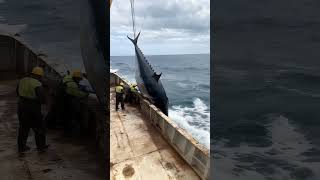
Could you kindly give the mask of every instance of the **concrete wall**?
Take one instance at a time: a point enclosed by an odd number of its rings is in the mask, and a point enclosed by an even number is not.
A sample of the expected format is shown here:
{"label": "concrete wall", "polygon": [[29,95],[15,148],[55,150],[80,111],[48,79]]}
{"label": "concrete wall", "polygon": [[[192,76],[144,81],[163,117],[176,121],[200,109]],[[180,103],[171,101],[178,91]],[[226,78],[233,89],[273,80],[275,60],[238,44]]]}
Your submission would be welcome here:
{"label": "concrete wall", "polygon": [[0,62],[0,70],[1,72],[6,71],[10,71],[15,70],[15,66],[16,64],[15,59],[17,59],[13,56],[15,56],[14,51],[15,41],[11,39],[6,36],[0,36],[0,55],[1,53]]}
{"label": "concrete wall", "polygon": [[4,35],[0,35],[0,55],[1,53],[0,62],[0,73],[7,73],[12,72],[19,77],[24,75],[30,72],[34,66],[40,66],[44,68],[45,74],[44,79],[49,81],[49,83],[55,83],[51,81],[58,81],[61,77],[59,73],[55,69],[48,65],[46,61],[37,54],[35,53],[26,46],[16,39],[12,37]]}
{"label": "concrete wall", "polygon": [[[140,100],[140,108],[141,112],[150,123],[155,126],[166,140],[194,170],[201,178],[205,180],[209,179],[210,159],[209,149],[204,146],[200,144],[187,132],[185,130],[178,127],[177,124],[164,114],[160,110],[145,99],[140,95],[138,95]],[[110,73],[110,82],[112,86],[121,82],[124,82],[124,84],[129,85],[126,81],[114,73]]]}

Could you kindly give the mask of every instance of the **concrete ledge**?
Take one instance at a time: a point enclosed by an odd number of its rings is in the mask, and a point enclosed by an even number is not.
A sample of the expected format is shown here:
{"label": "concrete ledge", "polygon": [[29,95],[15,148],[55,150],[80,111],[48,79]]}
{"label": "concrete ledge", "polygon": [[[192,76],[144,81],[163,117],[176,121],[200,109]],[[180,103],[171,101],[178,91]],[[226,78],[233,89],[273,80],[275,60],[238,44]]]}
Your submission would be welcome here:
{"label": "concrete ledge", "polygon": [[[145,99],[142,95],[138,94],[140,102],[140,108],[142,113],[146,119],[150,120],[150,123],[156,127],[161,134],[167,141],[176,151],[194,170],[201,178],[205,180],[209,179],[210,160],[210,156],[209,149],[202,145],[196,140],[187,132],[181,128],[173,121],[167,116],[161,112],[158,108]],[[110,81],[111,85],[115,85],[122,82],[129,87],[129,83],[115,73],[110,73]]]}

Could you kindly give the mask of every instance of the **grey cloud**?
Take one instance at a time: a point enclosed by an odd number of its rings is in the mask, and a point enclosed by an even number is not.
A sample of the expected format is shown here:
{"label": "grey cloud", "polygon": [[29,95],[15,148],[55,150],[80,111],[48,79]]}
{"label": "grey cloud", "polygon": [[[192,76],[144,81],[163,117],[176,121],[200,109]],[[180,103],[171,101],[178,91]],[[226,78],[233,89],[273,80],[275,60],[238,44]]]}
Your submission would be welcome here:
{"label": "grey cloud", "polygon": [[[135,0],[136,26],[137,31],[142,30],[142,38],[140,38],[140,42],[150,44],[155,43],[168,43],[181,44],[192,43],[197,44],[202,47],[207,47],[209,52],[209,43],[210,17],[209,0],[162,0],[158,1],[150,0]],[[111,8],[111,39],[114,41],[126,39],[126,35],[132,36],[132,25],[130,7],[130,2],[122,0],[114,0],[114,3]]]}
{"label": "grey cloud", "polygon": [[[209,19],[210,21],[209,6],[209,1],[199,1],[185,0],[175,1],[171,0],[153,1],[141,1],[135,1],[136,22],[138,26],[149,29],[159,29],[163,28],[180,29],[184,29],[192,31],[201,31],[205,32],[209,30],[210,24]],[[117,21],[117,19],[122,19],[125,15],[127,19],[122,25],[131,26],[131,22],[130,5],[128,1],[124,1],[116,0],[118,13],[111,17],[111,21]]]}

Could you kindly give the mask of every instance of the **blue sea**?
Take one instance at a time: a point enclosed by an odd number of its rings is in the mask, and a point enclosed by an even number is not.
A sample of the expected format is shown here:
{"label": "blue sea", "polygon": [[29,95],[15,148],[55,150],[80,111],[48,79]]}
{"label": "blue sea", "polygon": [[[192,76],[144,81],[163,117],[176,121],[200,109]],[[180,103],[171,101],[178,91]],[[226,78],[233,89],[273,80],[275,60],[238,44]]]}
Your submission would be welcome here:
{"label": "blue sea", "polygon": [[[158,55],[146,56],[146,57],[156,72],[158,73],[162,72],[161,80],[169,100],[169,117],[177,123],[178,125],[186,130],[201,143],[208,147],[210,143],[210,54],[197,54],[191,55]],[[136,64],[135,56],[111,56],[111,71],[116,72],[131,82],[135,82],[135,72]]]}
{"label": "blue sea", "polygon": [[84,69],[82,63],[80,49],[80,3],[72,0],[62,0],[58,1],[46,0],[30,0],[26,1],[12,0],[0,0],[0,32],[3,31],[13,34],[18,33],[21,40],[22,38],[24,42],[34,50],[46,54],[48,60],[50,60],[51,64],[58,64],[58,70],[64,72],[68,69],[79,68]]}
{"label": "blue sea", "polygon": [[215,24],[213,62],[214,62],[213,73],[214,117],[212,133],[213,152],[213,179],[262,180],[320,180],[320,56],[319,52],[320,44],[319,1],[315,0],[302,1],[296,0],[281,0],[255,1],[245,0],[243,1],[216,1],[215,6],[214,20]]}

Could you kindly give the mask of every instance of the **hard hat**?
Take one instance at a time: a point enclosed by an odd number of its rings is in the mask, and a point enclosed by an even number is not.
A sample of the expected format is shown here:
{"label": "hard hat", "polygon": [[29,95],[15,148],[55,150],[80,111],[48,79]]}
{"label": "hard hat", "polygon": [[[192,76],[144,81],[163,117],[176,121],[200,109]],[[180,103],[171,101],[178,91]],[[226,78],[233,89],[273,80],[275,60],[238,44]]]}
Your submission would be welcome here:
{"label": "hard hat", "polygon": [[74,70],[72,73],[72,77],[78,78],[82,78],[82,74],[80,70],[76,69],[78,70]]}
{"label": "hard hat", "polygon": [[39,67],[35,67],[33,68],[31,73],[36,75],[43,76],[44,73],[43,68]]}
{"label": "hard hat", "polygon": [[123,86],[125,84],[122,82],[120,82],[120,86]]}

